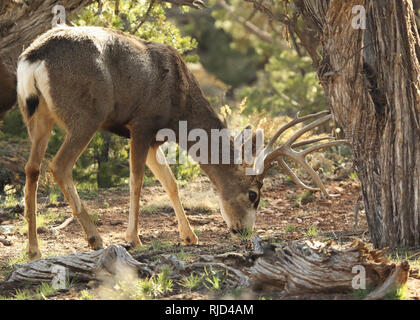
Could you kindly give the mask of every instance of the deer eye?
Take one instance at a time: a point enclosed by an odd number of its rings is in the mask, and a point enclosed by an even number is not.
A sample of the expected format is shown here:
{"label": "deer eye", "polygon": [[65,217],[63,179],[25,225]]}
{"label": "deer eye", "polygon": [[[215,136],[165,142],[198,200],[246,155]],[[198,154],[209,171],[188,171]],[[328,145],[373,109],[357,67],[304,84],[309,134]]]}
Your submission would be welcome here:
{"label": "deer eye", "polygon": [[253,191],[249,191],[249,199],[251,202],[255,202],[257,198],[257,193]]}

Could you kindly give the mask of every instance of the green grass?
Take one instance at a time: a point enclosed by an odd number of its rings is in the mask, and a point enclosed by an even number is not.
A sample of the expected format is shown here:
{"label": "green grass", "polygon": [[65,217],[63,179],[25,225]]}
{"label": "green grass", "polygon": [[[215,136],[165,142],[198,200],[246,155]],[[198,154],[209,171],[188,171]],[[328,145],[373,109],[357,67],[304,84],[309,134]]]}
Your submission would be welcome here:
{"label": "green grass", "polygon": [[250,228],[246,228],[244,229],[239,231],[237,234],[238,237],[243,240],[246,240],[251,238],[253,234],[253,230]]}
{"label": "green grass", "polygon": [[19,204],[19,202],[20,202],[18,198],[16,198],[14,194],[10,194],[5,196],[4,201],[2,198],[0,202],[0,207],[3,208],[8,208],[13,207]]}
{"label": "green grass", "polygon": [[297,227],[294,225],[289,225],[284,228],[286,232],[290,232],[289,233],[296,231]]}
{"label": "green grass", "polygon": [[96,211],[95,213],[89,214],[90,217],[93,223],[97,224],[99,221],[99,215]]}
{"label": "green grass", "polygon": [[[211,269],[204,268],[205,273],[204,276],[203,283],[206,288],[210,290],[219,291],[222,289],[222,286],[224,282],[224,278],[220,271],[214,271],[212,267],[209,268]],[[227,270],[226,272],[225,277],[227,276]]]}
{"label": "green grass", "polygon": [[93,300],[94,298],[93,294],[92,294],[87,290],[83,290],[81,291],[80,291],[79,295],[78,300]]}
{"label": "green grass", "polygon": [[194,290],[199,288],[201,284],[204,277],[204,275],[200,276],[192,273],[187,277],[183,277],[180,283],[181,286],[190,290]]}
{"label": "green grass", "polygon": [[311,202],[315,199],[314,193],[308,190],[306,190],[302,193],[298,194],[296,198],[293,203],[295,207],[301,207]]}
{"label": "green grass", "polygon": [[260,208],[265,208],[270,207],[270,203],[267,199],[263,198],[262,197],[259,204]]}
{"label": "green grass", "polygon": [[179,251],[175,253],[175,255],[179,260],[184,261],[188,261],[192,260],[192,259],[194,255],[193,253],[185,252],[184,248],[182,246]]}
{"label": "green grass", "polygon": [[349,174],[349,178],[354,181],[358,181],[358,176],[356,172],[353,172]]}
{"label": "green grass", "polygon": [[156,299],[173,290],[173,282],[170,278],[171,270],[168,266],[167,268],[162,268],[160,273],[156,276],[150,278],[144,279],[140,279],[130,283],[124,282],[119,283],[120,291],[120,295],[125,298],[133,300]]}
{"label": "green grass", "polygon": [[28,289],[16,290],[16,291],[12,299],[13,300],[48,300],[48,296],[49,297],[53,295],[56,294],[57,291],[51,284],[43,282],[40,285],[35,291]]}
{"label": "green grass", "polygon": [[407,285],[402,286],[404,287],[399,288],[387,293],[386,298],[388,300],[408,300]]}
{"label": "green grass", "polygon": [[353,291],[351,295],[352,299],[357,300],[363,300],[368,294],[372,292],[373,288],[371,286],[367,286],[367,288],[365,289],[358,289]]}
{"label": "green grass", "polygon": [[159,206],[153,204],[151,205],[147,205],[141,208],[141,213],[147,214],[150,215],[155,215],[157,214],[161,211]]}
{"label": "green grass", "polygon": [[[62,219],[63,218],[63,214],[57,211],[49,211],[45,212],[41,212],[41,213],[37,215],[37,228],[45,228],[49,225],[54,223]],[[25,221],[21,228],[19,230],[20,234],[26,234],[28,230],[28,225],[26,221]]]}
{"label": "green grass", "polygon": [[98,197],[98,192],[94,190],[90,189],[83,190],[83,189],[79,187],[78,190],[79,195],[82,200],[92,200]]}
{"label": "green grass", "polygon": [[49,203],[52,204],[56,203],[58,199],[61,194],[61,192],[59,188],[52,188],[49,193]]}
{"label": "green grass", "polygon": [[313,237],[317,236],[319,232],[316,226],[309,226],[304,233],[305,236],[309,237]]}

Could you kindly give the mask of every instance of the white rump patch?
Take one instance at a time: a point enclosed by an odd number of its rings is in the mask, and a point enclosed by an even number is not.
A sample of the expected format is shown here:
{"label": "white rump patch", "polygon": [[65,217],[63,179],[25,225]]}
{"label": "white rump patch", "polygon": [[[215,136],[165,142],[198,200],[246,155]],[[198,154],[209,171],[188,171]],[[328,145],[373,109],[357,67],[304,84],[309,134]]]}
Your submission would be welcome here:
{"label": "white rump patch", "polygon": [[32,63],[28,61],[23,57],[18,63],[17,72],[17,92],[22,102],[25,102],[28,97],[34,95],[39,96],[39,91],[46,101],[48,106],[52,106],[52,99],[50,93],[49,81],[48,72],[44,61],[37,61]]}

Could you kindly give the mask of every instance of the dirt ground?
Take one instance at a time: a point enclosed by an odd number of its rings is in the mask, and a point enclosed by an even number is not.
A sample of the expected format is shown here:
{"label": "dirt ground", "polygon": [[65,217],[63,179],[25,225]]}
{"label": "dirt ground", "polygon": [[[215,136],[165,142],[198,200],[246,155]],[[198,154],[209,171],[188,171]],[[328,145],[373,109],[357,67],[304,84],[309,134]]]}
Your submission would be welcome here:
{"label": "dirt ground", "polygon": [[[290,240],[306,239],[310,238],[322,241],[333,240],[340,244],[348,243],[357,238],[369,243],[366,219],[361,207],[357,228],[354,227],[355,219],[354,207],[360,194],[360,186],[355,180],[339,181],[328,181],[326,185],[331,192],[341,194],[338,198],[331,200],[323,200],[318,192],[311,197],[302,197],[303,190],[298,188],[294,184],[271,178],[263,187],[263,198],[257,218],[255,232],[265,241],[280,243]],[[209,181],[205,178],[200,179],[181,188],[181,195],[192,227],[199,237],[199,245],[185,248],[186,253],[202,254],[244,250],[251,245],[250,240],[242,239],[230,234],[217,208],[215,194]],[[140,217],[140,236],[144,246],[150,246],[154,243],[175,244],[179,242],[176,219],[163,188],[158,183],[143,188],[142,195],[142,211]],[[86,206],[90,214],[94,216],[105,245],[124,243],[124,233],[128,223],[129,189],[114,189],[82,194]],[[40,195],[38,210],[40,216],[47,213],[60,218],[39,229],[39,237],[43,256],[60,255],[89,250],[78,222],[74,222],[62,230],[52,231],[53,227],[58,225],[72,215],[68,204],[59,200],[51,204],[47,198]],[[12,242],[11,246],[0,245],[0,281],[4,280],[11,268],[11,261],[19,262],[25,247],[26,237],[20,230],[24,224],[22,215],[0,217],[0,225],[13,225],[17,230],[6,238]],[[175,289],[172,294],[165,297],[171,299],[204,299],[214,297],[212,293],[202,290],[194,292],[185,292]],[[408,294],[410,299],[420,299],[420,279],[418,270],[413,269],[408,284]],[[87,285],[80,285],[69,291],[56,294],[49,299],[76,299],[81,289],[90,289]]]}

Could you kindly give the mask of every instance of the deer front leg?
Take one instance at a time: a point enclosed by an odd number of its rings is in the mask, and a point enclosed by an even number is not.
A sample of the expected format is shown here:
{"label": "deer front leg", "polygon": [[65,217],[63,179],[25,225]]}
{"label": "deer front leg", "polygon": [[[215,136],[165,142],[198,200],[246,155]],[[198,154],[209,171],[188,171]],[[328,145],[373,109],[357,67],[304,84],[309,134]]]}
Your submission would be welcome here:
{"label": "deer front leg", "polygon": [[[161,149],[157,146],[149,148],[149,151],[146,164],[163,186],[169,197],[175,212],[178,222],[178,226],[180,237],[185,244],[189,245],[198,243],[198,239],[191,227],[188,220],[183,207],[179,198],[178,186],[175,178],[167,162]],[[158,156],[160,161],[156,160]]]}
{"label": "deer front leg", "polygon": [[32,142],[30,155],[25,168],[26,176],[26,182],[24,191],[25,199],[25,210],[24,215],[28,225],[28,242],[26,250],[30,261],[41,257],[41,253],[39,249],[37,235],[36,214],[37,208],[37,190],[40,166],[46,150],[54,122],[48,118],[44,118],[39,114],[35,114],[28,124],[28,130],[31,141]]}
{"label": "deer front leg", "polygon": [[134,246],[142,245],[138,233],[138,223],[140,195],[141,191],[144,174],[145,165],[148,151],[151,139],[147,138],[140,133],[137,133],[136,130],[131,129],[130,132],[131,137],[130,144],[130,197],[129,220],[125,238],[127,242]]}

